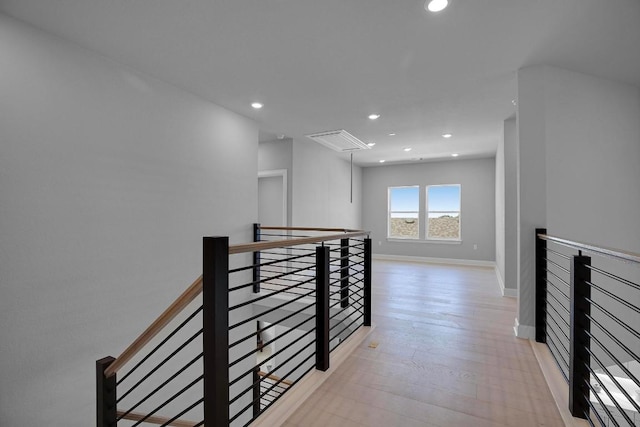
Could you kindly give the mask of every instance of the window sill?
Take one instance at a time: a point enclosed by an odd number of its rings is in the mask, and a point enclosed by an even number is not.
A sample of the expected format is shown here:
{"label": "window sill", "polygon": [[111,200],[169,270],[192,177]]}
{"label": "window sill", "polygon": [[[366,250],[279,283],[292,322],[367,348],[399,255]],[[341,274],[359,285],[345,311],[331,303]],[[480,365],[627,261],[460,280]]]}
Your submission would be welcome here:
{"label": "window sill", "polygon": [[431,244],[444,244],[455,245],[462,244],[463,240],[446,240],[426,239],[428,240],[422,239],[408,239],[390,238],[385,239],[389,242],[398,243],[408,243]]}

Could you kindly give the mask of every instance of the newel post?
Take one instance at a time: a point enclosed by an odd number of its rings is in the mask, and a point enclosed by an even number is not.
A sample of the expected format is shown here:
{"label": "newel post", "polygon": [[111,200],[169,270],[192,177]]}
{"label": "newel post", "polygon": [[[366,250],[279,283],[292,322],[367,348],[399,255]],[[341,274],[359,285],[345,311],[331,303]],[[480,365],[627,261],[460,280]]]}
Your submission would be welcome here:
{"label": "newel post", "polygon": [[228,237],[203,237],[203,345],[204,357],[204,417],[206,425],[229,425],[229,355],[228,351],[229,343],[228,327],[229,301],[229,280],[228,276],[229,252]]}
{"label": "newel post", "polygon": [[364,291],[363,289],[364,297],[364,321],[363,319],[364,326],[371,326],[371,284],[372,250],[371,238],[364,239],[364,240],[364,247],[365,251],[364,256]]}
{"label": "newel post", "polygon": [[587,267],[591,265],[591,257],[580,255],[572,257],[571,270],[570,293],[571,300],[570,307],[570,349],[569,372],[569,409],[574,417],[586,419],[586,414],[589,410],[589,387],[590,373],[588,367],[590,363],[590,340],[589,336],[590,330],[590,305],[588,301],[591,297],[591,289],[588,283],[591,279],[591,270]]}
{"label": "newel post", "polygon": [[547,241],[537,236],[540,234],[547,234],[546,228],[536,228],[535,233],[535,291],[536,295],[535,312],[535,338],[538,343],[546,343],[546,310],[547,284],[546,261],[546,257]]}
{"label": "newel post", "polygon": [[106,378],[104,372],[116,359],[112,357],[106,357],[96,361],[96,379],[97,401],[96,410],[97,408],[97,427],[115,427],[117,423],[116,375]]}
{"label": "newel post", "polygon": [[330,273],[329,266],[329,255],[330,257],[329,247],[322,246],[316,248],[316,369],[326,372],[329,368],[329,278]]}
{"label": "newel post", "polygon": [[[259,282],[261,274],[260,271],[260,263],[261,255],[260,251],[254,251],[253,254],[253,293],[259,293],[261,287]],[[260,223],[253,223],[253,242],[260,242],[261,238]]]}
{"label": "newel post", "polygon": [[340,255],[341,259],[340,266],[341,267],[340,272],[341,294],[340,292],[341,306],[343,308],[349,307],[349,238],[341,239],[340,247],[341,245]]}

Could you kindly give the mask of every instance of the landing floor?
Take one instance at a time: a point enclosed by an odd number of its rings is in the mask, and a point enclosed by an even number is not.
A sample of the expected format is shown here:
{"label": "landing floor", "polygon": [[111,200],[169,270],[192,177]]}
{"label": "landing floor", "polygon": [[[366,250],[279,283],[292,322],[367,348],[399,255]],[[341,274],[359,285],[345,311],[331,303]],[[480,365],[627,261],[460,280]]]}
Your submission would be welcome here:
{"label": "landing floor", "polygon": [[373,261],[373,318],[376,328],[370,336],[326,382],[285,422],[284,427],[347,427],[354,426],[443,427],[564,426],[528,341],[514,338],[513,327],[516,311],[516,299],[501,297],[494,270],[490,268],[383,261]]}

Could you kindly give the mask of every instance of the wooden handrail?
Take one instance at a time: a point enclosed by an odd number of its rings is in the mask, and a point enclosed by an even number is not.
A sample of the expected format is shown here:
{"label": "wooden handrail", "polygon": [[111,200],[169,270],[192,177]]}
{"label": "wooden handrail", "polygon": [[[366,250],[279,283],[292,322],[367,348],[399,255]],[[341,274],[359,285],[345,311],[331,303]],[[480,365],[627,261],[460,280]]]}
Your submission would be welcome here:
{"label": "wooden handrail", "polygon": [[[203,279],[201,275],[171,305],[128,347],[122,353],[105,371],[105,375],[107,378],[115,374],[128,362],[148,343],[168,324],[188,306],[202,291],[202,283]],[[269,249],[280,247],[288,247],[305,244],[319,243],[321,242],[368,235],[369,233],[365,231],[357,231],[347,233],[272,241],[258,242],[246,244],[229,245],[229,254],[235,254],[259,251]]]}
{"label": "wooden handrail", "polygon": [[289,247],[299,245],[317,243],[321,242],[368,235],[370,232],[362,231],[358,231],[341,234],[335,234],[322,236],[318,236],[272,241],[267,241],[244,244],[230,245],[229,248],[229,254],[235,254],[253,252],[280,247]]}
{"label": "wooden handrail", "polygon": [[110,377],[116,373],[129,361],[170,322],[179,314],[201,293],[203,280],[202,276],[200,276],[139,336],[105,371],[105,376]]}
{"label": "wooden handrail", "polygon": [[290,386],[294,383],[288,380],[282,379],[280,377],[263,372],[264,371],[260,371],[259,370],[258,375],[262,377],[265,377],[274,381]]}
{"label": "wooden handrail", "polygon": [[[157,416],[151,416],[146,418],[144,422],[147,423],[161,425],[165,425],[177,427],[193,427],[199,423],[196,422],[180,420],[175,420],[167,424],[170,419],[165,417]],[[123,416],[126,411],[122,411],[118,410],[117,413],[118,417],[123,417],[121,418],[133,421],[139,421],[145,418],[145,414],[135,412],[131,412]]]}
{"label": "wooden handrail", "polygon": [[319,231],[342,232],[357,232],[362,230],[349,229],[339,228],[326,228],[304,227],[295,227],[273,226],[260,226],[260,230],[272,230],[295,231]]}
{"label": "wooden handrail", "polygon": [[640,254],[611,248],[598,246],[591,244],[564,239],[544,234],[538,234],[538,237],[544,240],[551,241],[564,246],[586,251],[604,256],[613,258],[627,262],[637,263],[640,264]]}

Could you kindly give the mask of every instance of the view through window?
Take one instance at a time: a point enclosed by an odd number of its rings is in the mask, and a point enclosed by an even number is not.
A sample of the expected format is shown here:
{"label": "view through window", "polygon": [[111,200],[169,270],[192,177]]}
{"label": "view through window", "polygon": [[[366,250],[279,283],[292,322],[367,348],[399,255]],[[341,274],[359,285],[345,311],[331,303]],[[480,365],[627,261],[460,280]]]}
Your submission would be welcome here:
{"label": "view through window", "polygon": [[445,240],[460,240],[461,236],[460,221],[461,189],[461,185],[433,185],[427,187],[427,234],[426,239]]}
{"label": "view through window", "polygon": [[402,187],[389,187],[388,194],[388,238],[411,239],[419,239],[419,201],[420,191],[419,186],[404,186]]}

